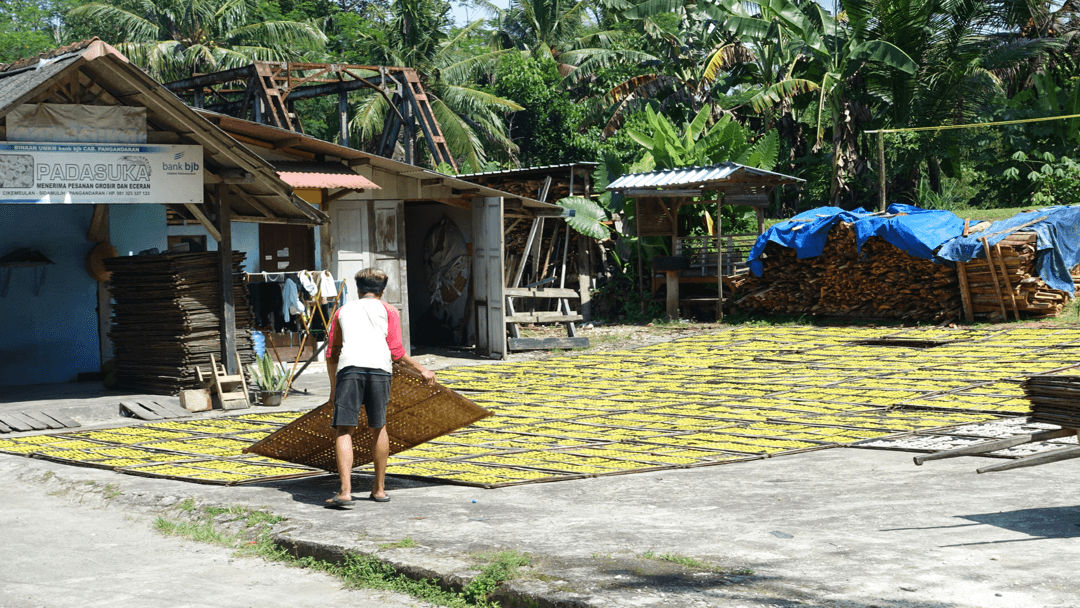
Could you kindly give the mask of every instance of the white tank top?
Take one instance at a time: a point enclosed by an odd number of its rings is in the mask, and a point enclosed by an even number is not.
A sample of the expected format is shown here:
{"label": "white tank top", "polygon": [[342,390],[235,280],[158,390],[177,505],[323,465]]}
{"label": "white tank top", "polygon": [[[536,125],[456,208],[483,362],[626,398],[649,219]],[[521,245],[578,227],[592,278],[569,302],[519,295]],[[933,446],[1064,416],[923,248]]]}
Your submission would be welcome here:
{"label": "white tank top", "polygon": [[340,308],[338,315],[338,323],[342,333],[342,344],[338,364],[338,371],[350,366],[379,369],[392,374],[392,363],[390,349],[387,342],[388,327],[389,323],[387,311],[381,300],[374,298],[362,298],[350,301]]}

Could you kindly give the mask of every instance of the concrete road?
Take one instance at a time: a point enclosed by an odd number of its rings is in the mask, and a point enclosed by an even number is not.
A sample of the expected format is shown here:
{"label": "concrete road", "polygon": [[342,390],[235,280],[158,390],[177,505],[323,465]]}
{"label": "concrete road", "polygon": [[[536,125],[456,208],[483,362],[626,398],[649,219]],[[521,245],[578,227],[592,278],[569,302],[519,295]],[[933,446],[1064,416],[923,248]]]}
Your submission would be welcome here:
{"label": "concrete road", "polygon": [[340,581],[330,576],[253,558],[235,557],[231,549],[164,536],[152,529],[152,517],[141,513],[93,506],[93,499],[81,505],[79,492],[47,490],[44,485],[15,483],[11,475],[0,476],[0,607],[7,608],[158,608],[248,608],[354,606],[427,606],[404,595],[389,592],[343,589]]}
{"label": "concrete road", "polygon": [[[490,490],[389,479],[390,504],[361,503],[351,512],[333,512],[319,507],[336,485],[330,476],[248,486],[220,487],[138,477],[0,454],[0,522],[3,526],[0,607],[20,597],[25,605],[74,606],[75,592],[122,598],[107,605],[154,606],[158,591],[192,599],[189,605],[244,606],[250,589],[263,588],[256,575],[268,567],[290,582],[259,606],[296,605],[314,592],[336,593],[333,583],[315,582],[307,575],[245,560],[230,562],[228,552],[153,536],[142,518],[188,497],[203,505],[263,507],[287,518],[278,534],[283,541],[324,553],[344,549],[370,554],[418,575],[460,581],[476,575],[479,554],[508,549],[530,553],[533,563],[507,588],[512,597],[541,606],[693,607],[1078,608],[1080,599],[1075,573],[1080,560],[1080,460],[978,476],[973,470],[989,460],[964,458],[913,466],[910,453],[855,449],[833,449],[720,466],[527,485]],[[41,488],[109,506],[68,520],[75,507],[43,494]],[[353,486],[360,497],[371,479],[358,474]],[[387,543],[411,538],[414,547],[385,549]],[[160,544],[170,565],[155,567]],[[96,557],[113,553],[116,542],[117,565]],[[66,603],[48,603],[57,589]],[[117,512],[136,514],[130,522]]]}

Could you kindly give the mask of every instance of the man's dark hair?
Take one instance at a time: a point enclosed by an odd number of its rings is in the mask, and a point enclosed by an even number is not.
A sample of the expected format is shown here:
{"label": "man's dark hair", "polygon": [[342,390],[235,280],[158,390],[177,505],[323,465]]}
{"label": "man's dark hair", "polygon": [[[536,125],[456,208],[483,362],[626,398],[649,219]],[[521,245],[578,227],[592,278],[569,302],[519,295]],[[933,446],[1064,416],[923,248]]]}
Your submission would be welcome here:
{"label": "man's dark hair", "polygon": [[383,293],[388,282],[388,276],[380,270],[376,269],[362,269],[355,274],[355,281],[358,292],[358,296],[362,296],[368,293],[373,293],[380,297]]}

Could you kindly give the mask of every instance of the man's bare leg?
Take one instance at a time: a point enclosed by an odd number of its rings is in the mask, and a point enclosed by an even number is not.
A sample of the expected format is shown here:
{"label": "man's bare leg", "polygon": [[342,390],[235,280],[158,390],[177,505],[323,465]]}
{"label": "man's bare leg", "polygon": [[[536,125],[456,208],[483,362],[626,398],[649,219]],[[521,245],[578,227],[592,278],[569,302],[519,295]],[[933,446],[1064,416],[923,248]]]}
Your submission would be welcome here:
{"label": "man's bare leg", "polygon": [[386,495],[385,488],[385,475],[389,453],[389,445],[388,434],[385,426],[376,429],[372,429],[373,441],[372,448],[373,452],[375,476],[371,493],[374,497],[380,498]]}
{"label": "man's bare leg", "polygon": [[336,434],[335,447],[336,462],[340,480],[340,491],[337,497],[341,500],[351,500],[351,473],[353,466],[353,450],[351,432],[354,427],[335,427]]}

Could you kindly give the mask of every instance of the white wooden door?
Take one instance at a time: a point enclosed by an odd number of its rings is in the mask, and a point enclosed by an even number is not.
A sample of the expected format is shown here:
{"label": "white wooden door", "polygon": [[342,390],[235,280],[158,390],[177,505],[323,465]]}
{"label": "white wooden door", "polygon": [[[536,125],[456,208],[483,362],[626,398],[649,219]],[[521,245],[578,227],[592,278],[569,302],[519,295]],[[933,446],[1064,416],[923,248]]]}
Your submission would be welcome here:
{"label": "white wooden door", "polygon": [[401,311],[403,341],[406,351],[410,351],[410,338],[404,228],[403,202],[399,200],[393,201],[362,201],[340,200],[333,203],[331,214],[334,249],[332,257],[335,278],[349,281],[349,299],[358,298],[353,280],[356,271],[366,268],[379,268],[387,274],[389,280],[383,299]]}
{"label": "white wooden door", "polygon": [[408,283],[407,279],[403,201],[374,201],[372,209],[371,240],[372,265],[386,273],[390,280],[382,299],[393,305],[401,312],[402,334],[404,346],[409,350],[410,338],[408,302]]}
{"label": "white wooden door", "polygon": [[334,202],[331,212],[331,232],[334,249],[332,253],[333,273],[336,279],[348,281],[348,300],[356,299],[355,285],[352,279],[357,271],[371,266],[372,262],[370,243],[370,213],[371,201],[362,201],[340,200]]}
{"label": "white wooden door", "polygon": [[507,351],[503,282],[504,271],[503,266],[503,199],[498,197],[473,198],[473,294],[476,311],[477,348],[480,354],[504,359]]}

